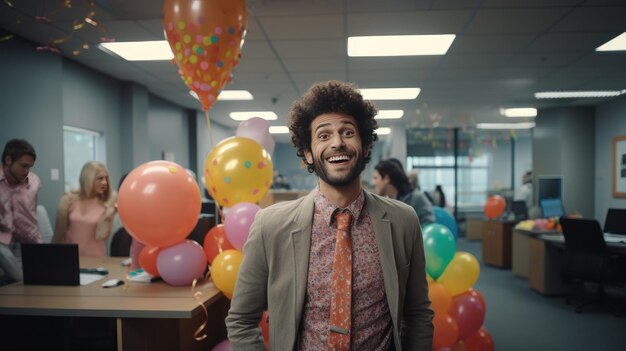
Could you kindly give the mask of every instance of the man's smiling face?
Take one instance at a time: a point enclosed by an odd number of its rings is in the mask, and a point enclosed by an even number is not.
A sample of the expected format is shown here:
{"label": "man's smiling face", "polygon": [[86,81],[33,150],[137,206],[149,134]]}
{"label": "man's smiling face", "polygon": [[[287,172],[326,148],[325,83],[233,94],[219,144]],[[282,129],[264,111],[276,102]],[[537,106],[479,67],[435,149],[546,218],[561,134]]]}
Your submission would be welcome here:
{"label": "man's smiling face", "polygon": [[311,151],[306,151],[305,155],[308,163],[315,165],[315,171],[322,181],[332,186],[343,186],[351,183],[358,178],[365,166],[362,142],[360,137],[356,120],[351,116],[335,113],[326,113],[316,117],[311,124]]}

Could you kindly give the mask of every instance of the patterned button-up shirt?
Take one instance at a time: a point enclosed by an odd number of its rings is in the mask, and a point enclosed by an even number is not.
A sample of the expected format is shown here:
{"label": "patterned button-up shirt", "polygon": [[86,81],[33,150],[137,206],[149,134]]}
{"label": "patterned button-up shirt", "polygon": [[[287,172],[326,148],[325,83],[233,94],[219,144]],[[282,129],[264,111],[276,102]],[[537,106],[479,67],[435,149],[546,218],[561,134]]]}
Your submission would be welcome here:
{"label": "patterned button-up shirt", "polygon": [[0,167],[0,243],[9,244],[12,240],[21,243],[38,243],[42,241],[36,218],[37,194],[42,185],[37,175],[31,172],[29,173],[26,181],[14,187],[9,186],[8,182],[2,169]]}
{"label": "patterned button-up shirt", "polygon": [[[385,293],[383,275],[378,248],[371,218],[365,207],[365,197],[362,191],[358,198],[347,207],[354,217],[350,232],[352,243],[353,273],[352,300],[353,309],[351,314],[352,324],[351,350],[388,350],[392,340],[392,324]],[[315,207],[314,211],[306,295],[298,345],[298,350],[326,350],[330,326],[329,322],[331,298],[330,284],[336,237],[336,224],[332,214],[338,209],[323,196],[318,187],[315,196]]]}

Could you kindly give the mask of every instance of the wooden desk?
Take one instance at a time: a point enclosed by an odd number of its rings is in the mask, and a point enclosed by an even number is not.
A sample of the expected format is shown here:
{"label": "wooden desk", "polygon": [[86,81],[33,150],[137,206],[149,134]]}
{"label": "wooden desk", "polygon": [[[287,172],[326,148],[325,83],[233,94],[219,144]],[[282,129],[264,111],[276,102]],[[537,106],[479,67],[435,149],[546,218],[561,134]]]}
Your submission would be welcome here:
{"label": "wooden desk", "polygon": [[[529,239],[529,265],[528,278],[531,289],[536,291],[543,295],[562,295],[570,292],[571,288],[561,279],[561,258],[565,244],[563,234],[543,234]],[[626,244],[622,243],[613,243],[607,242],[607,248],[609,252],[621,254],[626,254]]]}
{"label": "wooden desk", "polygon": [[[41,316],[112,318],[117,322],[117,350],[209,350],[226,337],[224,320],[230,303],[209,280],[199,283],[196,290],[202,292],[201,300],[209,311],[209,318],[205,331],[208,337],[202,341],[196,341],[192,335],[205,319],[203,310],[194,298],[190,287],[172,287],[161,281],[148,284],[132,282],[126,286],[105,289],[101,287],[102,282],[113,278],[124,279],[127,268],[120,266],[121,258],[111,257],[99,259],[81,257],[80,262],[81,267],[106,267],[110,273],[103,279],[84,286],[45,286],[25,285],[18,283],[0,288],[0,316],[5,322],[16,316],[33,316],[33,323]],[[28,337],[36,337],[37,329],[27,332]],[[11,335],[11,330],[3,330],[7,335]]]}
{"label": "wooden desk", "polygon": [[500,220],[483,221],[482,255],[484,264],[487,264],[503,268],[507,268],[511,266],[512,236],[512,229],[517,222],[518,221]]}
{"label": "wooden desk", "polygon": [[548,234],[558,234],[554,231],[527,230],[514,228],[512,235],[512,272],[519,277],[528,278],[529,268],[529,243],[531,238],[535,238],[541,235]]}

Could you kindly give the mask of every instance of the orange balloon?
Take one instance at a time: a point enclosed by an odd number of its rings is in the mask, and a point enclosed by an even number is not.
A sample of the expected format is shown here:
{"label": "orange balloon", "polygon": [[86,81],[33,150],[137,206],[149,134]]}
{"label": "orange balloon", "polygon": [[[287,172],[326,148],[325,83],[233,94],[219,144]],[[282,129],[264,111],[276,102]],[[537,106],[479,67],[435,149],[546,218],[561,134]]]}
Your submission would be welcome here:
{"label": "orange balloon", "polygon": [[264,310],[260,324],[259,324],[261,328],[264,340],[265,346],[268,351],[270,350],[269,341],[269,321],[268,312]]}
{"label": "orange balloon", "polygon": [[190,0],[164,0],[164,30],[166,38],[174,55],[174,59],[178,66],[181,77],[187,86],[196,93],[202,105],[204,110],[208,110],[215,101],[224,85],[231,80],[231,72],[238,63],[240,56],[240,51],[247,28],[248,14],[245,0],[202,1]]}
{"label": "orange balloon", "polygon": [[139,258],[139,262],[144,271],[148,273],[153,276],[160,276],[157,267],[157,257],[160,252],[161,248],[152,246],[145,246],[140,253]]}
{"label": "orange balloon", "polygon": [[200,191],[194,178],[182,167],[175,163],[167,161],[151,161],[138,166],[128,174],[119,190],[118,203],[118,209],[121,221],[129,233],[138,240],[150,246],[167,247],[183,241],[191,232],[197,223],[201,205]]}
{"label": "orange balloon", "polygon": [[434,282],[429,285],[429,297],[431,301],[431,307],[434,311],[436,315],[446,315],[448,312],[448,310],[452,303],[452,295],[444,285],[440,283]]}
{"label": "orange balloon", "polygon": [[210,229],[204,239],[203,246],[209,264],[211,264],[216,256],[223,251],[228,250],[235,249],[232,245],[228,240],[226,236],[223,224],[218,224]]}
{"label": "orange balloon", "polygon": [[435,316],[433,320],[434,329],[433,340],[433,351],[441,348],[450,347],[457,341],[458,337],[458,327],[455,320],[446,314],[446,315]]}
{"label": "orange balloon", "polygon": [[506,201],[503,196],[497,195],[492,195],[488,197],[488,198],[484,206],[484,212],[487,218],[492,219],[499,217],[504,211],[506,207]]}
{"label": "orange balloon", "polygon": [[240,266],[244,255],[239,250],[226,250],[216,256],[211,267],[211,277],[215,286],[229,298],[231,298],[233,294]]}
{"label": "orange balloon", "polygon": [[451,351],[466,351],[463,341],[459,340],[452,346]]}

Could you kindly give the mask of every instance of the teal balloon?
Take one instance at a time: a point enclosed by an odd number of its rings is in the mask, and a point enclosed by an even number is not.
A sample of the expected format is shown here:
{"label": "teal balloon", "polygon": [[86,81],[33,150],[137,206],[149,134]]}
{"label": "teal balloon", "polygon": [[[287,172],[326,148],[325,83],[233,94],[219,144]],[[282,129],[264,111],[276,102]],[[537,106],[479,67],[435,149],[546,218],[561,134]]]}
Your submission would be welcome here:
{"label": "teal balloon", "polygon": [[440,277],[454,257],[456,250],[456,242],[454,236],[448,227],[437,223],[432,223],[423,227],[423,236],[426,265],[426,271],[435,280]]}
{"label": "teal balloon", "polygon": [[434,207],[435,223],[441,224],[447,227],[452,233],[456,241],[458,237],[458,227],[455,219],[449,212],[444,209],[440,207]]}

